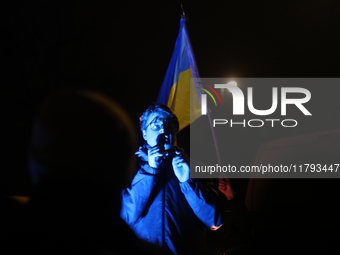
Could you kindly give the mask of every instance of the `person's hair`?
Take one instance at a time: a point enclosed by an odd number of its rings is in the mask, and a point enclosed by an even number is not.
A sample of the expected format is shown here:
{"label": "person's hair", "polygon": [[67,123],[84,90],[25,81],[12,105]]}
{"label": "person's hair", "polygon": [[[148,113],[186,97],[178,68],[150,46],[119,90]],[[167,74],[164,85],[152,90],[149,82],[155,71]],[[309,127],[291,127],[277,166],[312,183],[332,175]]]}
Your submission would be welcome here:
{"label": "person's hair", "polygon": [[177,116],[174,113],[169,107],[163,104],[154,104],[150,106],[149,106],[146,111],[144,111],[140,118],[140,127],[141,131],[145,130],[146,128],[147,122],[149,115],[155,112],[160,113],[164,113],[170,116],[175,126],[175,132],[177,133],[179,130],[179,124]]}

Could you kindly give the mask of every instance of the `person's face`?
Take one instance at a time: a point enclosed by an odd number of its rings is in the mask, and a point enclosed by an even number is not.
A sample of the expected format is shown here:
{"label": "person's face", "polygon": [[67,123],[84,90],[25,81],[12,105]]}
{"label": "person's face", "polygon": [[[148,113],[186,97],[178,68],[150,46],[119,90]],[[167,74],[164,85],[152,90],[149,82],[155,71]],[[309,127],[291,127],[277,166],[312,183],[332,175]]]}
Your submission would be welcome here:
{"label": "person's face", "polygon": [[146,123],[146,129],[142,131],[143,135],[143,137],[148,144],[152,147],[156,145],[157,145],[157,139],[158,137],[163,135],[165,139],[164,140],[164,149],[167,150],[171,148],[174,144],[175,140],[175,130],[174,126],[171,121],[172,121],[170,116],[165,113],[159,112],[154,112],[149,115],[149,116]]}

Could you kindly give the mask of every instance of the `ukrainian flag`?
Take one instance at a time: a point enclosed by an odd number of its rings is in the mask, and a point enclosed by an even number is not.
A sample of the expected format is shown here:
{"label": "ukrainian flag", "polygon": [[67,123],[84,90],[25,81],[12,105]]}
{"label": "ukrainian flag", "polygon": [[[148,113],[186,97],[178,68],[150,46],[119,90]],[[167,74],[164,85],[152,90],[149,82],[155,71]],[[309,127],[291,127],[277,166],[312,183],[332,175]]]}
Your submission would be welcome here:
{"label": "ukrainian flag", "polygon": [[[164,104],[173,110],[177,117],[178,117],[180,130],[187,126],[201,116],[201,106],[198,94],[201,92],[196,91],[196,87],[201,87],[198,82],[199,76],[190,43],[185,23],[185,18],[181,17],[179,34],[177,38],[174,51],[160,90],[156,104]],[[190,83],[191,78],[196,78],[191,81]]]}

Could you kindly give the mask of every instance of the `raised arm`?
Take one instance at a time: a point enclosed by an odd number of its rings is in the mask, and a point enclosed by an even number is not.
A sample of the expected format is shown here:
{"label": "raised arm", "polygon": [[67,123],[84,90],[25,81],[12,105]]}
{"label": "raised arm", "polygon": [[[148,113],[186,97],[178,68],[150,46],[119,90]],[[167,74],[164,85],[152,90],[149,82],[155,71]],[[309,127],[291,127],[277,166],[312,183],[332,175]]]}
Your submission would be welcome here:
{"label": "raised arm", "polygon": [[[157,176],[150,171],[154,170],[147,164],[144,169],[140,169],[134,178],[132,182],[131,187],[124,190],[123,189],[121,203],[122,203],[121,208],[121,217],[128,225],[132,225],[137,222],[139,218],[143,216],[143,213],[146,208],[148,200],[153,189],[156,183]],[[150,168],[148,173],[145,170],[145,168]]]}
{"label": "raised arm", "polygon": [[147,210],[148,204],[150,197],[152,191],[157,182],[157,174],[159,165],[158,158],[164,154],[159,151],[165,150],[157,145],[148,149],[142,145],[139,149],[135,154],[140,158],[141,164],[141,169],[138,171],[131,184],[131,188],[127,188],[122,192],[121,207],[121,217],[127,224],[131,226],[139,220]]}
{"label": "raised arm", "polygon": [[197,217],[208,227],[213,230],[217,230],[221,226],[223,222],[224,212],[223,199],[219,193],[213,189],[211,184],[196,181],[196,180],[189,179],[185,182],[180,183],[181,190],[185,197],[188,203],[194,212]]}
{"label": "raised arm", "polygon": [[173,159],[172,164],[175,174],[179,181],[181,190],[185,197],[188,203],[194,212],[197,217],[208,227],[213,230],[218,229],[222,224],[222,219],[224,214],[223,203],[223,198],[221,197],[221,193],[219,193],[213,189],[212,185],[207,183],[204,185],[194,180],[190,179],[189,174],[190,170],[188,157],[184,153],[180,151],[176,151],[176,155]]}

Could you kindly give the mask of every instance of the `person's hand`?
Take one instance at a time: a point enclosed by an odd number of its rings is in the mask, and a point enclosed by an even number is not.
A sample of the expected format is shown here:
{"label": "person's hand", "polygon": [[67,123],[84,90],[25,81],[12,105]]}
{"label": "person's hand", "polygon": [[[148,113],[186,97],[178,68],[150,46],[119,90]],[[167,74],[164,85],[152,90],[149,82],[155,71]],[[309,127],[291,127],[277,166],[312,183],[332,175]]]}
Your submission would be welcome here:
{"label": "person's hand", "polygon": [[225,178],[220,178],[218,187],[219,189],[227,198],[229,200],[233,199],[235,196],[236,195],[231,186],[229,179]]}
{"label": "person's hand", "polygon": [[152,147],[148,150],[148,162],[150,166],[154,168],[158,168],[161,162],[161,156],[162,158],[165,154],[164,146],[159,144],[156,145]]}
{"label": "person's hand", "polygon": [[136,154],[134,155],[136,155],[144,161],[148,161],[148,153],[146,148],[142,146],[140,146],[138,151],[134,153]]}
{"label": "person's hand", "polygon": [[172,161],[172,165],[176,176],[180,182],[184,182],[188,180],[190,171],[189,162],[187,158],[181,152],[177,151],[176,152],[177,156],[174,157]]}

